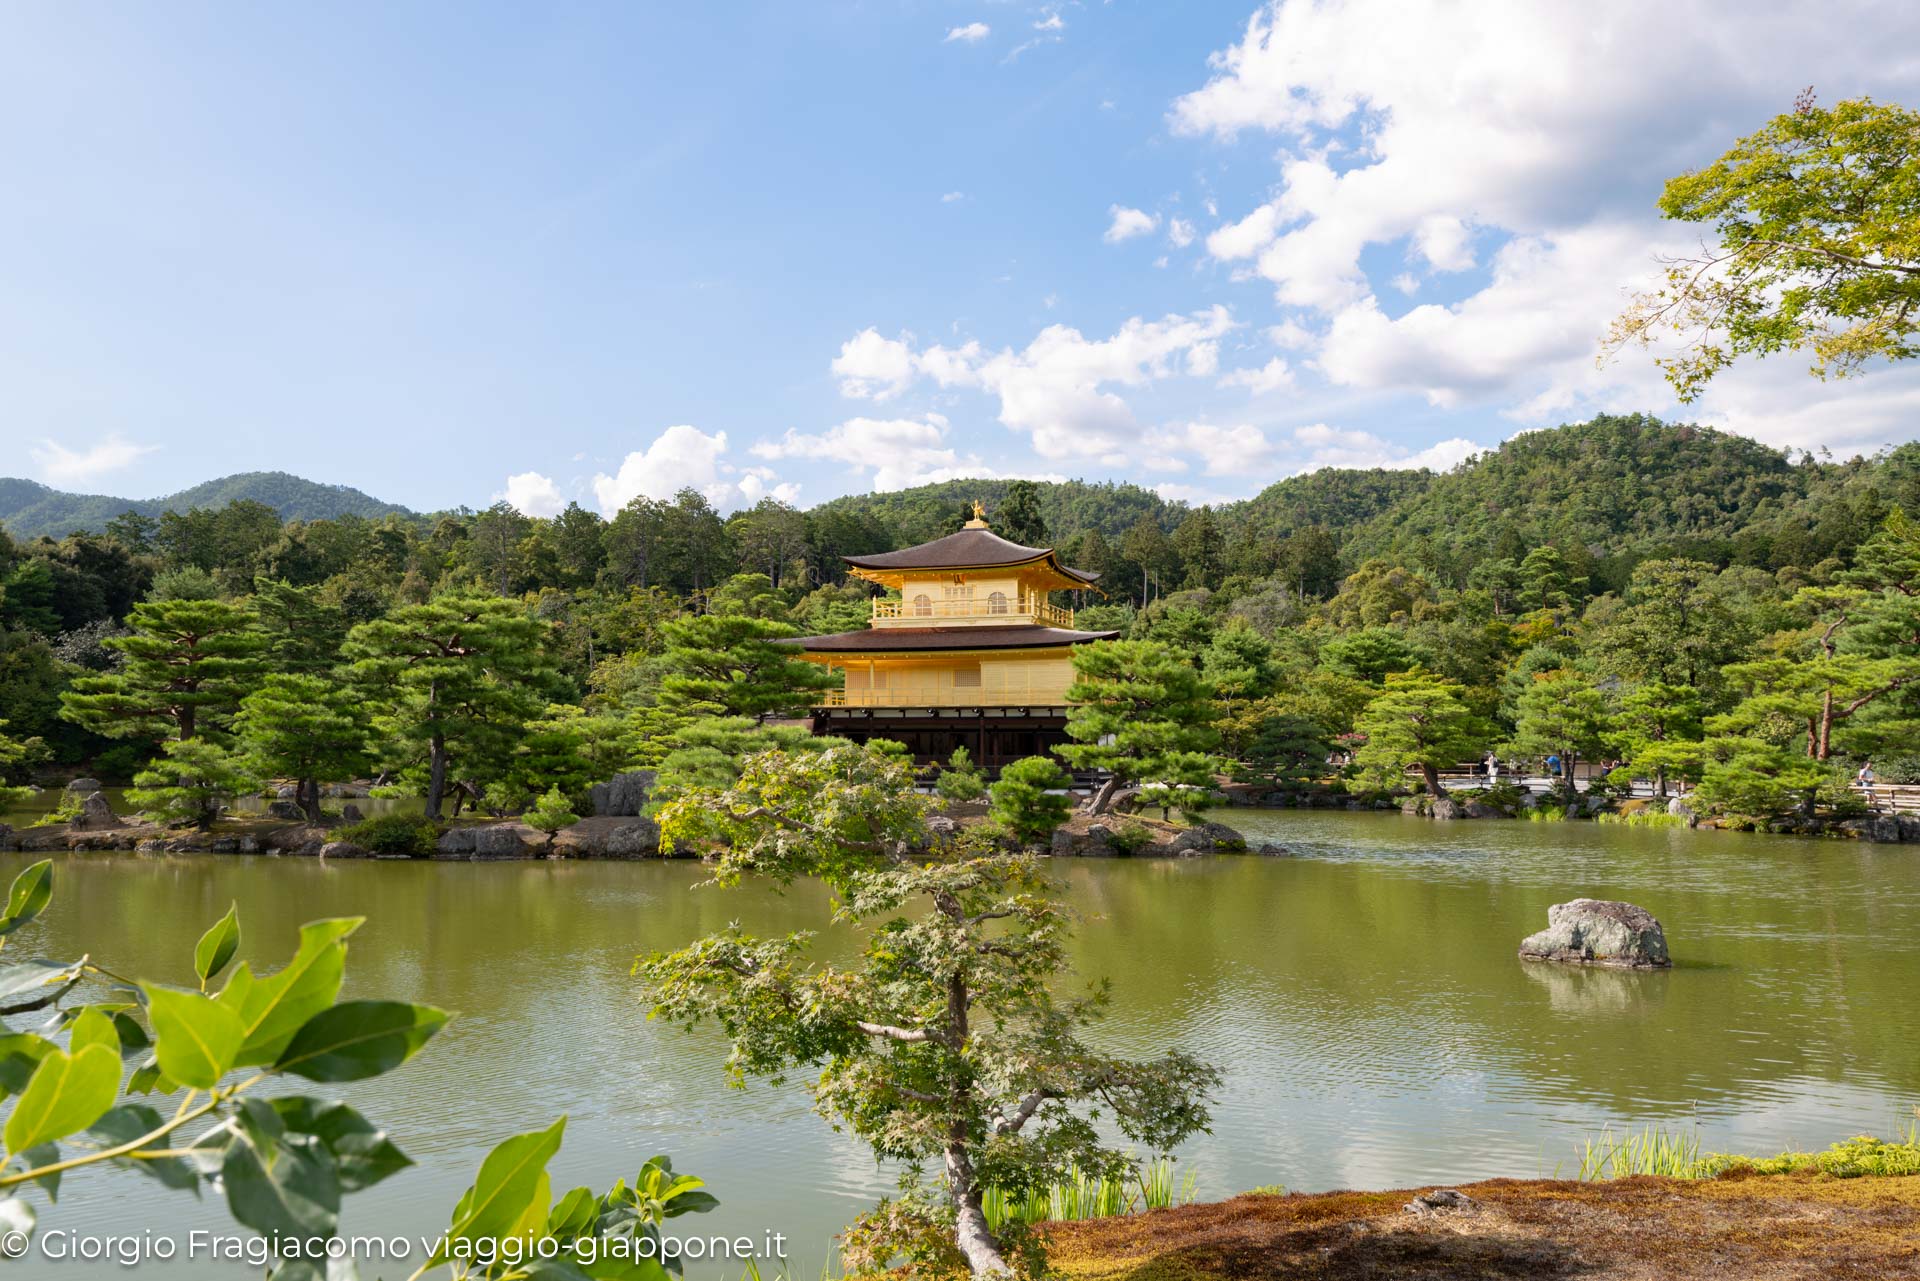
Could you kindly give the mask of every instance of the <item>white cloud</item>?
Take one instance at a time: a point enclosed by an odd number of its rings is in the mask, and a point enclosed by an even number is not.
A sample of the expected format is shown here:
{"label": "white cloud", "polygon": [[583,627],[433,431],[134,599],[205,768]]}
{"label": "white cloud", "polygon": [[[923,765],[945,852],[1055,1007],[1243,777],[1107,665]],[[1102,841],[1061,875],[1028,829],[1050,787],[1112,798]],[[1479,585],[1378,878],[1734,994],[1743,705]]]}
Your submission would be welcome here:
{"label": "white cloud", "polygon": [[990,33],[990,27],[984,22],[976,21],[965,25],[953,27],[946,34],[943,42],[954,42],[975,43],[985,39]]}
{"label": "white cloud", "polygon": [[668,501],[684,487],[701,492],[718,508],[729,509],[771,496],[785,502],[796,502],[800,488],[794,484],[767,484],[771,474],[762,469],[741,470],[726,460],[727,433],[707,434],[688,424],[668,427],[645,449],[628,453],[615,475],[597,474],[592,485],[602,512],[610,517],[636,496]]}
{"label": "white cloud", "polygon": [[999,422],[1031,436],[1035,451],[1043,457],[1125,463],[1127,450],[1143,433],[1127,402],[1111,388],[1143,388],[1180,374],[1210,377],[1218,366],[1217,340],[1235,327],[1229,311],[1219,306],[1187,316],[1171,315],[1155,322],[1133,317],[1108,339],[1089,340],[1079,330],[1063,325],[1046,326],[1024,349],[985,353],[976,341],[957,348],[935,346],[916,351],[909,336],[888,340],[869,328],[844,345],[832,368],[842,378],[842,394],[855,399],[884,399],[901,393],[922,375],[943,388],[978,387],[1000,399]]}
{"label": "white cloud", "polygon": [[965,199],[965,193],[961,191],[955,190],[944,193],[940,198],[942,203],[954,203]]}
{"label": "white cloud", "polygon": [[1183,248],[1192,244],[1195,238],[1195,227],[1190,221],[1176,217],[1170,220],[1168,226],[1168,239],[1176,247]]}
{"label": "white cloud", "polygon": [[872,471],[871,487],[877,491],[889,491],[961,476],[987,475],[976,458],[963,459],[947,442],[948,422],[943,415],[929,413],[922,419],[877,419],[857,416],[820,433],[806,434],[789,430],[780,440],[759,442],[751,448],[755,455],[769,459],[792,458],[822,459],[840,462],[861,473]]}
{"label": "white cloud", "polygon": [[1159,216],[1138,209],[1114,204],[1109,210],[1111,221],[1102,238],[1108,243],[1117,243],[1151,233],[1159,224]]}
{"label": "white cloud", "polygon": [[1048,13],[1046,17],[1033,23],[1033,28],[1038,31],[1049,32],[1057,32],[1063,30],[1066,24],[1057,11]]}
{"label": "white cloud", "polygon": [[1366,431],[1336,428],[1320,422],[1292,430],[1287,451],[1292,457],[1291,471],[1296,474],[1326,467],[1447,470],[1485,447],[1460,437],[1439,441],[1420,451],[1410,451]]}
{"label": "white cloud", "polygon": [[[1206,250],[1269,283],[1277,303],[1296,311],[1291,346],[1314,353],[1331,382],[1361,391],[1413,391],[1442,406],[1489,399],[1523,419],[1545,412],[1577,412],[1638,399],[1637,408],[1669,404],[1644,355],[1597,370],[1592,357],[1625,292],[1657,273],[1656,254],[1696,241],[1697,229],[1658,222],[1654,205],[1666,177],[1703,165],[1789,104],[1793,90],[1806,83],[1897,99],[1911,87],[1911,50],[1920,45],[1920,9],[1859,0],[1835,0],[1818,15],[1782,13],[1762,22],[1738,0],[1702,0],[1678,18],[1663,0],[1626,0],[1573,14],[1563,6],[1504,0],[1458,6],[1415,0],[1275,0],[1256,11],[1239,41],[1213,57],[1211,78],[1173,103],[1168,117],[1175,134],[1226,139],[1255,130],[1277,140],[1274,194],[1211,231]],[[1440,273],[1484,272],[1457,301],[1387,316],[1368,272],[1397,253],[1404,263],[1397,288]],[[1748,400],[1757,423],[1774,421],[1760,400]],[[1569,93],[1570,83],[1605,87],[1592,94]]]}
{"label": "white cloud", "polygon": [[158,446],[135,444],[116,433],[82,450],[75,450],[51,439],[46,439],[29,450],[43,481],[57,486],[88,483],[112,472],[124,469],[145,456],[156,451]]}
{"label": "white cloud", "polygon": [[1263,395],[1273,391],[1292,386],[1295,380],[1293,371],[1283,357],[1273,357],[1264,367],[1234,370],[1219,380],[1218,386],[1223,388],[1242,387],[1249,389],[1254,395]]}
{"label": "white cloud", "polygon": [[566,508],[566,501],[553,480],[537,472],[530,471],[507,476],[504,492],[494,495],[496,500],[503,499],[522,514],[530,517],[550,518],[561,513]]}
{"label": "white cloud", "polygon": [[1156,430],[1148,437],[1148,447],[1156,452],[1149,461],[1160,463],[1160,470],[1185,471],[1186,464],[1175,455],[1186,454],[1197,456],[1207,476],[1247,476],[1271,464],[1275,448],[1261,428],[1246,424],[1220,425],[1204,422],[1189,422]]}

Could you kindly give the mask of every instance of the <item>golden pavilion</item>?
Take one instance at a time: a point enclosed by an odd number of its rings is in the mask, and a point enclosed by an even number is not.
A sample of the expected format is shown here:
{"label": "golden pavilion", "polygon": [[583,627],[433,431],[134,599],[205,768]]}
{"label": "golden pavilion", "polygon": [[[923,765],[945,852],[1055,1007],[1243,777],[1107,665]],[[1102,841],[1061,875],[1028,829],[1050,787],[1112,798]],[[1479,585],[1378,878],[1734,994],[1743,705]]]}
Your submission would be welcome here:
{"label": "golden pavilion", "polygon": [[829,689],[813,712],[814,732],[862,741],[879,736],[904,743],[920,764],[944,760],[961,745],[989,772],[1065,741],[1066,691],[1073,681],[1071,648],[1118,635],[1074,630],[1073,611],[1050,603],[1050,592],[1087,590],[1099,575],[1063,566],[1052,549],[1021,546],[992,532],[978,503],[973,516],[959,532],[918,546],[879,555],[844,558],[851,574],[897,592],[898,598],[875,598],[867,629],[795,639],[805,658],[844,676],[840,689]]}

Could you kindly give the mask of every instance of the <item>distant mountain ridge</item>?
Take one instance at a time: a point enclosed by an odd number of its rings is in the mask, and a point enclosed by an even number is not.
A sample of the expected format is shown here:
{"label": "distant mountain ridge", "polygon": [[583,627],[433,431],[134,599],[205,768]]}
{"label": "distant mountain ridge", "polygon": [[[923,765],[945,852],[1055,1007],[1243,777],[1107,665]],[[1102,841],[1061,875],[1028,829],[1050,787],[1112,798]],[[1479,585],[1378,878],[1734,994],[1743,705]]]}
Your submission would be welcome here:
{"label": "distant mountain ridge", "polygon": [[222,507],[237,500],[254,500],[274,509],[283,520],[319,520],[351,515],[372,519],[387,515],[414,516],[410,509],[382,501],[350,486],[314,482],[281,471],[240,473],[211,480],[167,496],[150,499],[133,499],[59,491],[34,481],[0,477],[0,524],[15,539],[59,538],[76,531],[98,532],[112,519],[130,510],[154,518],[163,512]]}

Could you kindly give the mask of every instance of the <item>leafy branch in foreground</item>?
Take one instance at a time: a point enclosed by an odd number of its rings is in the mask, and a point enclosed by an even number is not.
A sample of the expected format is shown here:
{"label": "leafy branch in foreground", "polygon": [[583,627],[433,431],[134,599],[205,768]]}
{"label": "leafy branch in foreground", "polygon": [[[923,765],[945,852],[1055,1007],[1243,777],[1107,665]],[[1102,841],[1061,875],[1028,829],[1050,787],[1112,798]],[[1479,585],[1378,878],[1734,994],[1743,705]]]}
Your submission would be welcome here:
{"label": "leafy branch in foreground", "polygon": [[[243,938],[237,911],[232,908],[199,938],[192,957],[197,991],[129,978],[84,956],[72,962],[38,959],[0,966],[0,1078],[4,1159],[0,1164],[0,1228],[32,1233],[39,1214],[26,1198],[36,1186],[52,1201],[71,1173],[107,1164],[133,1169],[167,1187],[199,1194],[204,1183],[220,1190],[235,1221],[265,1237],[274,1281],[348,1281],[357,1274],[350,1260],[329,1260],[324,1244],[338,1236],[342,1195],[375,1185],[412,1163],[383,1130],[344,1102],[300,1094],[262,1095],[294,1079],[327,1085],[377,1078],[411,1059],[448,1022],[449,1014],[431,1006],[386,1000],[339,1000],[349,938],[363,918],[324,919],[302,926],[296,954],[279,971],[259,976],[242,960],[215,994],[207,988],[235,960]],[[697,1178],[674,1175],[664,1156],[646,1163],[631,1187],[622,1181],[602,1196],[580,1187],[554,1202],[544,1166],[560,1145],[565,1117],[543,1131],[508,1139],[489,1156],[418,1277],[444,1265],[455,1278],[662,1281],[679,1267],[658,1232],[667,1217],[716,1205]],[[53,864],[41,860],[14,878],[0,920],[0,944],[40,916],[52,900]],[[12,1019],[38,1018],[31,1030],[15,1030]],[[177,1097],[170,1112],[148,1101]],[[90,999],[62,1005],[76,991]]]}
{"label": "leafy branch in foreground", "polygon": [[[758,875],[781,885],[817,878],[836,894],[833,924],[860,928],[865,941],[859,965],[847,969],[811,961],[809,934],[761,940],[734,928],[635,964],[656,1000],[653,1015],[689,1027],[712,1019],[732,1041],[727,1070],[737,1080],[818,1068],[809,1086],[820,1114],[864,1139],[878,1156],[911,1166],[903,1196],[863,1215],[843,1240],[845,1260],[857,1272],[876,1273],[903,1256],[918,1277],[1035,1275],[1044,1268],[1044,1243],[1015,1222],[994,1231],[983,1207],[990,1190],[1017,1199],[1071,1177],[1132,1176],[1138,1159],[1101,1141],[1100,1122],[1157,1154],[1208,1128],[1207,1097],[1220,1079],[1216,1071],[1177,1049],[1145,1062],[1109,1056],[1081,1038],[1110,1000],[1104,982],[1071,999],[1055,999],[1052,986],[1067,970],[1068,919],[1031,856],[933,842],[925,824],[929,802],[915,794],[906,763],[851,743],[807,753],[769,751],[750,757],[731,787],[683,792],[660,811],[663,843],[711,849],[719,885]],[[940,1163],[938,1193],[921,1184],[918,1172],[929,1162]]]}
{"label": "leafy branch in foreground", "polygon": [[1787,114],[1778,116],[1704,169],[1670,179],[1658,206],[1667,218],[1712,224],[1717,243],[1667,262],[1664,285],[1635,297],[1607,334],[1602,356],[1667,335],[1680,341],[1677,353],[1656,360],[1682,401],[1693,401],[1713,377],[1741,356],[1805,350],[1813,354],[1813,372],[1820,377],[1854,374],[1874,360],[1904,360],[1920,353],[1920,113],[1861,97],[1822,109],[1807,92]]}

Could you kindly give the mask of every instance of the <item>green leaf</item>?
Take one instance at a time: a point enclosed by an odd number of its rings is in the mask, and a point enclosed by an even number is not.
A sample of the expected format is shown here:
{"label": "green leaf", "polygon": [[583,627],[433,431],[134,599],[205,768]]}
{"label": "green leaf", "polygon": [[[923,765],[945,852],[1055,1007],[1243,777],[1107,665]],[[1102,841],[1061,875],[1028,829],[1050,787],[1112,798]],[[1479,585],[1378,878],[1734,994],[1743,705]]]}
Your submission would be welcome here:
{"label": "green leaf", "polygon": [[145,989],[156,1042],[156,1059],[162,1071],[176,1082],[192,1088],[210,1089],[233,1067],[245,1035],[240,1016],[207,996],[147,985]]}
{"label": "green leaf", "polygon": [[114,1013],[112,1019],[123,1051],[132,1052],[147,1048],[152,1044],[145,1028],[127,1012]]}
{"label": "green leaf", "polygon": [[121,1062],[118,1053],[94,1043],[73,1056],[54,1048],[44,1056],[7,1120],[3,1134],[7,1153],[20,1153],[40,1143],[61,1139],[91,1125],[114,1104],[121,1080]]}
{"label": "green leaf", "polygon": [[[102,1115],[88,1130],[88,1134],[99,1141],[102,1147],[117,1147],[151,1133],[164,1123],[158,1110],[147,1104],[120,1104]],[[158,1180],[166,1187],[199,1192],[199,1177],[183,1159],[175,1157],[140,1159],[121,1157],[114,1159],[114,1164],[133,1169]]]}
{"label": "green leaf", "polygon": [[598,1215],[598,1197],[589,1187],[576,1187],[562,1197],[548,1217],[547,1234],[564,1241],[591,1234]]}
{"label": "green leaf", "polygon": [[245,1099],[232,1123],[233,1139],[226,1150],[220,1171],[230,1212],[237,1221],[270,1237],[332,1236],[338,1225],[340,1188],[330,1156],[316,1137],[288,1132],[272,1107],[262,1099]]}
{"label": "green leaf", "polygon": [[52,860],[43,860],[26,868],[16,876],[10,888],[4,915],[0,915],[0,937],[10,933],[36,918],[50,902],[52,890]]}
{"label": "green leaf", "polygon": [[326,1102],[301,1095],[276,1098],[270,1103],[288,1131],[314,1136],[332,1155],[342,1192],[353,1192],[372,1186],[413,1163],[407,1156],[358,1111],[342,1102]]}
{"label": "green leaf", "polygon": [[0,1036],[0,1099],[23,1090],[41,1061],[47,1054],[57,1048],[52,1041],[32,1033],[11,1033]]}
{"label": "green leaf", "polygon": [[[64,963],[40,959],[0,967],[0,1015],[22,1013],[43,1008],[57,1000],[80,979],[82,962]],[[13,1000],[27,993],[34,993],[25,999]]]}
{"label": "green leaf", "polygon": [[433,1007],[393,1001],[366,1000],[340,1003],[316,1014],[297,1032],[274,1064],[275,1069],[323,1082],[353,1081],[383,1074],[409,1059],[447,1022],[448,1013]]}
{"label": "green leaf", "polygon": [[230,905],[228,912],[202,935],[195,947],[193,967],[203,986],[229,963],[242,940],[237,915],[237,902]]}
{"label": "green leaf", "polygon": [[513,1136],[497,1145],[483,1162],[476,1179],[456,1208],[448,1233],[428,1264],[432,1267],[448,1261],[450,1248],[455,1241],[490,1241],[501,1236],[523,1216],[543,1184],[546,1164],[560,1148],[566,1122],[564,1115],[545,1130]]}
{"label": "green leaf", "polygon": [[345,940],[365,918],[337,918],[302,925],[297,953],[282,970],[269,977],[255,979],[244,962],[236,969],[218,1000],[239,1015],[246,1037],[234,1066],[254,1066],[275,1062],[293,1036],[312,1016],[333,1004],[339,992],[345,964]]}
{"label": "green leaf", "polygon": [[121,1052],[120,1038],[112,1019],[100,1010],[92,1007],[85,1007],[78,1012],[73,1024],[68,1048],[70,1053],[76,1053],[89,1044],[104,1044],[117,1055]]}
{"label": "green leaf", "polygon": [[[45,1142],[26,1150],[19,1155],[23,1169],[44,1168],[58,1163],[60,1159],[59,1148],[55,1142]],[[56,1170],[33,1181],[47,1191],[49,1200],[56,1202],[63,1171]]]}
{"label": "green leaf", "polygon": [[137,1069],[129,1079],[126,1088],[128,1094],[158,1093],[162,1095],[172,1095],[179,1086],[164,1074],[156,1059],[151,1058]]}

